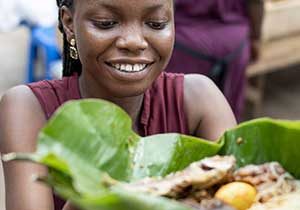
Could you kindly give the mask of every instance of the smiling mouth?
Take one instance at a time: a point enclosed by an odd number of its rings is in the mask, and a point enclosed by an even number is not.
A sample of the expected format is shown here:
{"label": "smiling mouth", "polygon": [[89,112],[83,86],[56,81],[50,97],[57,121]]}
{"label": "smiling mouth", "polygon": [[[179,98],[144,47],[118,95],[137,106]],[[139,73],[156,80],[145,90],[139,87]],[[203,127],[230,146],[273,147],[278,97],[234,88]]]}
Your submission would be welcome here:
{"label": "smiling mouth", "polygon": [[151,65],[152,64],[123,64],[115,63],[117,64],[113,63],[105,62],[107,65],[113,68],[118,71],[129,73],[134,73],[144,71],[147,67]]}

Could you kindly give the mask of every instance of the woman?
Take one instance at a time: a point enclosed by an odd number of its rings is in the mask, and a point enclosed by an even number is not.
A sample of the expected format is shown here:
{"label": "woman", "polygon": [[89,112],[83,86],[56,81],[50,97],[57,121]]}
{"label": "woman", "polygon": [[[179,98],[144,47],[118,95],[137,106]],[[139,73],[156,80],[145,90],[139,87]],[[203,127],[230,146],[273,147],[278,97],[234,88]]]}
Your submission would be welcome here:
{"label": "woman", "polygon": [[176,13],[175,17],[176,23],[176,41],[174,53],[169,65],[166,71],[172,72],[193,73],[199,73],[204,74],[212,78],[218,85],[223,92],[230,104],[237,118],[240,118],[243,106],[245,79],[245,71],[251,57],[253,62],[257,59],[259,52],[261,28],[263,16],[264,8],[263,0],[176,0]]}
{"label": "woman", "polygon": [[[236,124],[232,111],[222,94],[210,80],[200,75],[193,75],[185,76],[178,74],[169,74],[163,73],[171,55],[174,42],[174,9],[172,0],[85,0],[59,0],[61,29],[64,35],[64,64],[63,73],[65,77],[61,80],[45,81],[16,87],[8,91],[1,100],[0,107],[0,147],[2,153],[17,152],[33,152],[36,147],[36,141],[39,130],[43,127],[54,111],[66,101],[74,99],[89,98],[99,98],[111,101],[123,108],[132,118],[134,130],[141,135],[149,135],[166,132],[176,132],[198,136],[215,141],[227,129]],[[45,175],[48,171],[44,167],[28,163],[4,163],[4,168],[6,187],[6,200],[7,210],[21,209],[26,210],[34,210],[38,209],[49,210],[62,208],[54,198],[54,202],[51,189],[36,183],[32,183],[31,178],[33,174]]]}

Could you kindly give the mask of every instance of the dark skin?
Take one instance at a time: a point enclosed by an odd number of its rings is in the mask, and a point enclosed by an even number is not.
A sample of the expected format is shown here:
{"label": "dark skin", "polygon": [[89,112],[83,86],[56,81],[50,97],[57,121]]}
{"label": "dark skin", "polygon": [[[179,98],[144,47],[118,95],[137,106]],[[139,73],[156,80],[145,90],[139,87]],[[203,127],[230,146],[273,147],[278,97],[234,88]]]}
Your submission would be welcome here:
{"label": "dark skin", "polygon": [[[164,69],[168,62],[172,52],[174,39],[174,13],[172,0],[84,0],[86,1],[76,0],[72,11],[65,7],[61,8],[63,25],[69,41],[75,37],[79,54],[83,67],[83,71],[79,81],[80,91],[83,98],[101,98],[114,102],[123,108],[131,117],[136,122],[140,112],[144,92]],[[36,148],[36,141],[39,130],[45,125],[46,119],[43,111],[37,99],[27,86],[18,86],[8,91],[3,97],[0,103],[0,143],[1,153],[20,152],[33,152]],[[208,78],[200,75],[187,75],[184,80],[184,103],[190,134],[212,140],[216,140],[226,130],[236,125],[236,121],[228,104],[222,94]],[[49,188],[41,184],[32,182],[31,176],[35,174],[46,175],[48,171],[45,167],[29,163],[17,162],[4,163],[5,180],[7,193],[6,198],[7,210],[34,210],[38,209],[49,210],[54,210],[52,192]],[[149,64],[143,74],[126,74],[114,71],[106,64],[115,62],[136,63],[145,62]],[[73,209],[68,203],[64,209],[68,210]],[[114,26],[109,29],[103,29],[104,25]],[[138,133],[138,126],[133,127]]]}

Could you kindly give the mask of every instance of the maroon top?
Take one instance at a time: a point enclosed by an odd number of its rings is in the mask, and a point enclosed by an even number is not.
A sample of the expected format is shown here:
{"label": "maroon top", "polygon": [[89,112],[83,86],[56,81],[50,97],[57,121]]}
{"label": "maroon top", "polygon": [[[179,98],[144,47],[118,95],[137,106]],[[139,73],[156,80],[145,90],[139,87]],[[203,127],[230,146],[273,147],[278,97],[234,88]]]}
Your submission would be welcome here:
{"label": "maroon top", "polygon": [[[175,132],[185,134],[189,134],[186,116],[184,110],[184,99],[183,92],[184,78],[183,74],[162,73],[150,88],[145,92],[139,127],[143,128],[140,135],[145,136],[154,134]],[[34,83],[28,84],[31,89],[39,101],[45,113],[47,120],[51,117],[55,110],[65,102],[71,100],[81,99],[78,83],[78,76],[75,75],[70,77],[66,77],[61,80],[42,81]],[[57,210],[62,209],[63,202],[57,198],[55,198],[55,209]]]}

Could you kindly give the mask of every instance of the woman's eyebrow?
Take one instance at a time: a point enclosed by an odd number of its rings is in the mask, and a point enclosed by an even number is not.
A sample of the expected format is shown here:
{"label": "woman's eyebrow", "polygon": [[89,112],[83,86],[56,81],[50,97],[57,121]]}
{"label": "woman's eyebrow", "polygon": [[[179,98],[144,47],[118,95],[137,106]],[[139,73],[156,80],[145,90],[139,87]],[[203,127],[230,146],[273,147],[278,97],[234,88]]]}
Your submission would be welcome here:
{"label": "woman's eyebrow", "polygon": [[164,5],[162,4],[158,4],[156,5],[152,5],[148,7],[145,8],[146,11],[150,12],[158,10],[164,7]]}
{"label": "woman's eyebrow", "polygon": [[[89,5],[93,8],[98,7],[102,7],[114,12],[117,12],[121,10],[119,9],[121,9],[119,5],[115,5],[107,2],[102,2],[98,1],[93,4],[91,4]],[[156,5],[145,6],[144,10],[148,12],[150,12],[160,9],[164,7],[164,4],[154,4]]]}
{"label": "woman's eyebrow", "polygon": [[91,9],[96,10],[99,8],[103,8],[108,10],[114,13],[118,13],[116,14],[120,13],[120,8],[117,6],[113,5],[109,3],[98,2],[92,5],[90,5],[90,7]]}
{"label": "woman's eyebrow", "polygon": [[145,8],[143,12],[146,14],[151,14],[156,12],[159,11],[164,12],[162,13],[166,14],[170,15],[171,14],[171,10],[169,10],[167,6],[164,4],[155,4],[157,5],[152,5]]}
{"label": "woman's eyebrow", "polygon": [[[124,8],[120,5],[113,4],[108,1],[97,1],[93,4],[90,4],[89,7],[92,11],[97,11],[97,9],[101,9],[99,8],[105,9],[117,15],[121,15],[123,12]],[[143,10],[142,13],[146,14],[150,14],[164,8],[166,8],[166,6],[165,4],[157,3],[158,4],[145,5],[145,7],[141,10]]]}

